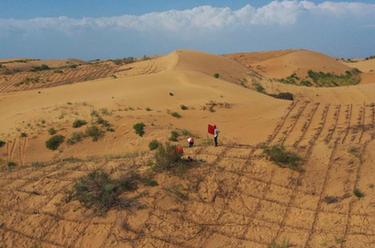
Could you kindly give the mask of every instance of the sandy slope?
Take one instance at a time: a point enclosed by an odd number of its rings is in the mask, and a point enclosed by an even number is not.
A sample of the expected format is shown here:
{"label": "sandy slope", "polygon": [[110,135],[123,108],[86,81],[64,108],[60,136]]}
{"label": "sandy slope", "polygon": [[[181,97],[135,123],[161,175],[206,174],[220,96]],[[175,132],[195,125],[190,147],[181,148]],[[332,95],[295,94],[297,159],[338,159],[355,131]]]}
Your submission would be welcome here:
{"label": "sandy slope", "polygon": [[[251,71],[230,58],[191,51],[176,51],[166,56],[122,66],[114,77],[46,89],[0,94],[0,138],[5,137],[8,144],[0,149],[1,160],[17,162],[17,166],[10,171],[3,162],[0,169],[0,245],[6,247],[238,247],[265,248],[273,241],[280,243],[287,239],[293,247],[359,247],[372,248],[375,241],[375,200],[374,179],[375,115],[375,84],[366,84],[349,87],[328,89],[297,87],[271,82],[265,83],[267,90],[288,91],[296,94],[295,101],[278,100],[236,84],[244,77],[248,80],[252,79]],[[198,162],[181,177],[168,173],[155,174],[158,185],[152,188],[141,184],[136,191],[123,195],[128,199],[135,197],[137,204],[125,209],[113,209],[103,216],[95,216],[91,210],[83,207],[78,201],[66,201],[66,195],[77,179],[98,168],[102,169],[116,178],[130,171],[149,172],[149,163],[154,154],[148,151],[147,144],[153,139],[166,141],[171,130],[188,129],[196,136],[197,146],[184,152]],[[96,142],[86,139],[75,145],[63,144],[56,153],[46,149],[44,143],[49,137],[48,128],[53,127],[67,138],[72,132],[86,129],[72,129],[73,119],[80,118],[90,121],[91,110],[96,110],[113,125],[115,132],[107,132],[103,138]],[[344,71],[347,67],[316,53],[298,50],[263,54],[259,57],[252,55],[252,63],[263,64],[269,74],[281,75],[283,66],[304,71],[307,67],[300,65],[320,63],[330,70]],[[299,154],[303,159],[303,171],[299,172],[277,166],[263,156],[262,143],[267,145],[282,144]],[[216,123],[221,131],[219,148],[205,143],[207,123]],[[144,138],[137,136],[132,127],[135,122],[144,122],[146,126]],[[183,117],[174,119],[169,113],[177,110]],[[359,199],[353,193],[356,188],[365,194]],[[71,156],[79,157],[83,160],[58,160]],[[180,137],[179,143],[186,146],[186,137]],[[208,112],[210,101],[218,105]],[[190,108],[184,111],[179,108],[182,103]],[[29,136],[20,138],[20,132],[26,132]],[[35,161],[44,161],[48,163],[32,165]],[[218,79],[213,77],[214,72],[221,74]]]}
{"label": "sandy slope", "polygon": [[375,83],[375,59],[372,59],[368,60],[361,60],[353,62],[346,62],[345,64],[350,67],[359,69],[359,70],[363,72],[363,73],[361,76],[361,83]]}
{"label": "sandy slope", "polygon": [[[249,67],[256,69],[264,75],[271,78],[284,78],[289,76],[294,73],[301,77],[305,77],[308,70],[327,72],[338,74],[342,74],[346,71],[350,69],[350,67],[331,57],[317,52],[306,50],[286,50],[282,51],[250,53],[230,54],[225,56],[232,58]],[[262,59],[253,59],[258,57]]]}

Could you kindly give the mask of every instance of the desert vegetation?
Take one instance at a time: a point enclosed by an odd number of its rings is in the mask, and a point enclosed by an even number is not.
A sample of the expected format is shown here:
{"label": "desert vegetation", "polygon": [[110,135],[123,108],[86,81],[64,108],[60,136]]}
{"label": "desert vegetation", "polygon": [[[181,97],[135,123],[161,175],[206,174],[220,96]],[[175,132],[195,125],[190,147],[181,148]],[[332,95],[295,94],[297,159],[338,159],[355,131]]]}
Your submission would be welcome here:
{"label": "desert vegetation", "polygon": [[144,127],[145,129],[145,124],[142,122],[138,123],[137,123],[133,125],[133,129],[135,130],[135,133],[141,137],[145,134]]}
{"label": "desert vegetation", "polygon": [[0,148],[4,146],[6,143],[6,142],[0,139]]}
{"label": "desert vegetation", "polygon": [[282,167],[286,167],[293,170],[301,170],[302,160],[302,158],[297,154],[287,150],[284,146],[278,145],[274,145],[272,146],[268,146],[264,147],[264,152],[269,160],[273,161],[274,162],[278,165]]}
{"label": "desert vegetation", "polygon": [[64,136],[60,135],[55,135],[53,136],[47,140],[45,144],[46,144],[46,147],[51,150],[57,150],[60,145],[64,142],[65,138]]}
{"label": "desert vegetation", "polygon": [[157,149],[158,148],[160,144],[159,141],[155,140],[152,140],[149,144],[149,148],[151,151]]}
{"label": "desert vegetation", "polygon": [[80,119],[76,119],[73,123],[73,125],[72,123],[73,128],[81,128],[79,127],[83,126],[87,124],[87,121]]}

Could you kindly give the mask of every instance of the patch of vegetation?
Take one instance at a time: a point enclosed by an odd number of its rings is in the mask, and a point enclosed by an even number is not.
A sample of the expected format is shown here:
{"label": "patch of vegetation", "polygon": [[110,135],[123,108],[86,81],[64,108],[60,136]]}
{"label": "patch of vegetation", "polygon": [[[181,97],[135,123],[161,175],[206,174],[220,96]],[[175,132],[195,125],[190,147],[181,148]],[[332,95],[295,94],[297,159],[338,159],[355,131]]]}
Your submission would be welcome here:
{"label": "patch of vegetation", "polygon": [[365,60],[375,59],[375,55],[367,57],[366,56]]}
{"label": "patch of vegetation", "polygon": [[62,74],[64,72],[61,70],[54,70],[54,73],[57,73]]}
{"label": "patch of vegetation", "polygon": [[101,108],[100,111],[102,115],[111,115],[112,113],[106,108]]}
{"label": "patch of vegetation", "polygon": [[33,168],[40,168],[45,166],[46,164],[42,162],[32,162],[32,164],[31,164]]}
{"label": "patch of vegetation", "polygon": [[48,131],[48,132],[50,135],[54,135],[58,132],[53,128],[49,128]]}
{"label": "patch of vegetation", "polygon": [[59,146],[64,142],[65,138],[64,136],[60,135],[55,135],[53,136],[45,142],[47,148],[51,150],[55,150],[58,149]]}
{"label": "patch of vegetation", "polygon": [[158,186],[158,182],[155,180],[151,178],[147,177],[143,178],[142,177],[141,181],[144,185],[152,187]]}
{"label": "patch of vegetation", "polygon": [[176,118],[181,118],[182,116],[177,112],[172,112],[170,115]]}
{"label": "patch of vegetation", "polygon": [[268,244],[268,248],[288,248],[292,246],[290,245],[289,241],[285,240],[281,243],[276,243],[278,242],[274,241],[269,245]]}
{"label": "patch of vegetation", "polygon": [[103,131],[99,129],[96,125],[92,125],[92,126],[87,127],[85,133],[85,135],[92,138],[92,141],[97,141],[104,135]]}
{"label": "patch of vegetation", "polygon": [[157,149],[160,143],[156,140],[152,140],[149,144],[149,148],[150,150],[154,150]]}
{"label": "patch of vegetation", "polygon": [[5,146],[6,142],[2,140],[0,140],[0,148],[4,146]]}
{"label": "patch of vegetation", "polygon": [[361,79],[360,76],[360,71],[357,69],[353,69],[345,72],[346,73],[342,75],[338,75],[331,73],[317,72],[310,70],[308,71],[308,75],[313,81],[317,86],[326,87],[344,86],[347,85],[355,85],[359,83]]}
{"label": "patch of vegetation", "polygon": [[186,137],[191,136],[193,136],[191,132],[189,130],[185,129],[183,129],[182,131],[181,129],[181,134]]}
{"label": "patch of vegetation", "polygon": [[278,145],[274,145],[270,147],[264,147],[264,152],[270,160],[274,162],[278,165],[282,167],[286,167],[293,170],[297,170],[297,171],[301,170],[302,158],[297,154],[286,150],[284,146]]}
{"label": "patch of vegetation", "polygon": [[257,92],[265,94],[266,92],[265,88],[259,83],[258,82],[254,82],[253,85],[255,88],[255,89]]}
{"label": "patch of vegetation", "polygon": [[363,198],[365,195],[364,194],[360,189],[356,188],[353,190],[353,194],[358,198]]}
{"label": "patch of vegetation", "polygon": [[7,164],[8,171],[9,170],[13,170],[17,165],[18,164],[12,161],[8,161]]}
{"label": "patch of vegetation", "polygon": [[145,124],[142,122],[138,123],[137,123],[133,125],[133,129],[134,129],[136,134],[142,137],[145,133],[144,128],[145,128]]}
{"label": "patch of vegetation", "polygon": [[329,204],[333,204],[338,202],[339,201],[338,197],[334,196],[327,196],[323,199],[325,203]]}
{"label": "patch of vegetation", "polygon": [[28,134],[24,132],[23,131],[20,135],[20,137],[24,138],[28,137]]}
{"label": "patch of vegetation", "polygon": [[294,97],[294,95],[292,93],[288,92],[281,92],[277,94],[268,94],[268,95],[278,99],[290,100],[293,101]]}
{"label": "patch of vegetation", "polygon": [[189,109],[188,106],[181,104],[180,106],[181,110],[188,110]]}
{"label": "patch of vegetation", "polygon": [[111,208],[117,206],[124,206],[128,204],[124,200],[120,199],[120,194],[125,191],[129,189],[131,182],[127,181],[122,181],[114,180],[105,172],[101,170],[96,170],[81,178],[74,184],[73,189],[69,196],[68,200],[74,199],[78,200],[84,207],[95,209],[94,210],[98,213],[102,214],[106,212]]}
{"label": "patch of vegetation", "polygon": [[176,131],[171,131],[169,139],[171,141],[177,142],[178,141],[178,137],[181,135]]}
{"label": "patch of vegetation", "polygon": [[160,144],[158,147],[154,156],[155,160],[155,169],[163,171],[165,170],[169,170],[173,168],[176,168],[182,161],[182,154],[178,152],[175,145],[172,145],[168,143],[164,144]]}
{"label": "patch of vegetation", "polygon": [[359,148],[357,147],[352,147],[347,151],[350,153],[354,156],[358,158],[360,158],[361,154],[361,152]]}
{"label": "patch of vegetation", "polygon": [[73,128],[78,128],[83,126],[87,124],[87,121],[80,119],[76,119],[73,123],[73,125],[72,123]]}
{"label": "patch of vegetation", "polygon": [[300,80],[300,78],[296,75],[298,74],[294,73],[293,74],[287,77],[288,78],[281,79],[279,80],[281,83],[288,84],[298,85],[298,83]]}
{"label": "patch of vegetation", "polygon": [[220,74],[218,73],[214,73],[213,77],[214,75],[214,78],[218,78],[216,79],[220,78]]}
{"label": "patch of vegetation", "polygon": [[34,66],[32,69],[32,71],[36,72],[39,71],[49,70],[51,68],[47,65],[45,64],[43,64],[39,66]]}
{"label": "patch of vegetation", "polygon": [[69,138],[67,140],[67,144],[72,145],[77,143],[83,140],[84,137],[85,139],[85,134],[82,132],[73,132]]}
{"label": "patch of vegetation", "polygon": [[149,112],[150,111],[152,111],[152,109],[148,107],[145,109],[145,110]]}

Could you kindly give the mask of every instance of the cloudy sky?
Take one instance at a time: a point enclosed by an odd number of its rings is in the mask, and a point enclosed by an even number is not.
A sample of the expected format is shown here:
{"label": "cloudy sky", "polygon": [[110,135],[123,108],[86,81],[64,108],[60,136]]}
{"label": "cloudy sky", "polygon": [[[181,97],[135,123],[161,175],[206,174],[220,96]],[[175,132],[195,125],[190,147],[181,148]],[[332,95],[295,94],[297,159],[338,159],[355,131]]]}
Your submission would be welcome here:
{"label": "cloudy sky", "polygon": [[86,59],[116,57],[137,56],[166,53],[179,48],[188,48],[217,53],[294,48],[305,48],[320,51],[337,57],[355,57],[375,55],[375,1],[369,0],[344,2],[338,1],[275,1],[245,0],[231,1],[227,0],[209,1],[188,0],[184,1],[160,0],[66,0],[62,1],[50,0],[0,0],[0,57],[26,57],[49,58],[75,57]]}

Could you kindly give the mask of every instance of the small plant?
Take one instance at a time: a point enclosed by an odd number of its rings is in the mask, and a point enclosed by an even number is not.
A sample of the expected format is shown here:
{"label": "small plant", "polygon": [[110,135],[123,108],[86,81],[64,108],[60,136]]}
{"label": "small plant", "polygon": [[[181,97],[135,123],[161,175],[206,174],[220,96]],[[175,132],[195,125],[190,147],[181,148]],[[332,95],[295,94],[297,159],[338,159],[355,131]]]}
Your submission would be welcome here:
{"label": "small plant", "polygon": [[0,141],[0,148],[2,147],[7,143],[5,141],[1,140]]}
{"label": "small plant", "polygon": [[152,140],[149,144],[149,148],[150,150],[154,150],[157,149],[160,143],[156,140]]}
{"label": "small plant", "polygon": [[58,147],[64,142],[65,137],[61,135],[55,135],[53,136],[49,139],[46,141],[46,147],[51,150],[55,150],[59,148]]}
{"label": "small plant", "polygon": [[354,156],[358,158],[360,158],[361,154],[360,149],[357,147],[352,147],[347,151],[350,153]]}
{"label": "small plant", "polygon": [[151,178],[145,177],[147,178],[144,178],[141,180],[144,185],[152,187],[158,186],[158,182],[155,180]]}
{"label": "small plant", "polygon": [[189,130],[185,129],[184,128],[181,132],[182,135],[186,137],[191,136],[193,136],[191,132]]}
{"label": "small plant", "polygon": [[282,167],[287,167],[293,170],[298,170],[302,169],[300,167],[302,160],[300,156],[292,152],[286,150],[283,146],[279,145],[275,145],[273,146],[264,148],[264,152],[268,157],[271,161],[275,162],[278,165]]}
{"label": "small plant", "polygon": [[178,132],[176,131],[171,131],[169,139],[171,141],[177,142],[178,141],[178,137],[180,136]]}
{"label": "small plant", "polygon": [[145,110],[149,112],[150,111],[152,111],[152,109],[148,107],[145,109]]}
{"label": "small plant", "polygon": [[48,128],[48,132],[50,135],[54,135],[58,132],[53,128],[50,128],[49,130]]}
{"label": "small plant", "polygon": [[338,202],[338,198],[334,196],[327,196],[323,199],[325,203],[329,204],[333,204]]}
{"label": "small plant", "polygon": [[28,137],[27,133],[23,132],[20,134],[20,137],[24,138]]}
{"label": "small plant", "polygon": [[177,112],[172,112],[171,115],[172,116],[176,118],[181,118],[182,116]]}
{"label": "small plant", "polygon": [[180,106],[181,110],[188,110],[189,109],[188,106],[181,104]]}
{"label": "small plant", "polygon": [[257,92],[265,94],[266,92],[265,88],[260,84],[261,83],[256,82],[254,84],[253,82],[253,87],[254,85],[255,89]]}
{"label": "small plant", "polygon": [[104,135],[103,131],[98,128],[97,126],[93,125],[89,127],[88,126],[85,132],[86,136],[88,136],[92,138],[92,141],[97,141]]}
{"label": "small plant", "polygon": [[73,128],[78,128],[87,124],[87,121],[80,119],[76,119],[73,123]]}
{"label": "small plant", "polygon": [[12,161],[8,161],[7,164],[8,170],[12,170],[18,165],[16,163]]}
{"label": "small plant", "polygon": [[216,73],[212,76],[215,76],[213,77],[217,79],[220,78],[220,74],[218,73]]}
{"label": "small plant", "polygon": [[155,160],[155,169],[160,170],[168,170],[174,168],[181,162],[182,162],[182,154],[178,152],[175,145],[172,145],[168,143],[164,144],[166,145],[160,144],[158,147],[154,156]]}
{"label": "small plant", "polygon": [[81,132],[73,132],[69,138],[68,137],[67,144],[72,145],[77,143],[81,141],[82,141],[85,136],[85,134]]}
{"label": "small plant", "polygon": [[268,244],[268,248],[288,248],[292,246],[289,243],[289,241],[285,240],[283,242],[279,244],[280,243],[276,243],[276,241],[273,241],[269,246]]}
{"label": "small plant", "polygon": [[133,130],[134,129],[136,134],[142,137],[145,133],[144,128],[145,128],[145,124],[141,122],[142,123],[137,123],[133,126]]}
{"label": "small plant", "polygon": [[353,194],[358,198],[361,198],[365,196],[364,194],[360,189],[356,188],[353,190]]}

